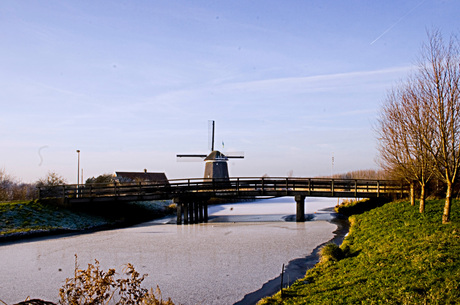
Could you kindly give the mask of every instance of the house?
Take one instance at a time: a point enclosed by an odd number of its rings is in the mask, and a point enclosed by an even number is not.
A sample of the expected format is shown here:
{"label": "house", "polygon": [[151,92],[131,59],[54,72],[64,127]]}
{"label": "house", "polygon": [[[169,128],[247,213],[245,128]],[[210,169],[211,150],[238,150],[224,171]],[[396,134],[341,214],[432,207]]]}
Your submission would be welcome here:
{"label": "house", "polygon": [[165,174],[166,173],[154,172],[148,172],[145,168],[144,172],[116,172],[116,178],[114,178],[120,182],[148,182],[156,184],[168,184],[168,180]]}

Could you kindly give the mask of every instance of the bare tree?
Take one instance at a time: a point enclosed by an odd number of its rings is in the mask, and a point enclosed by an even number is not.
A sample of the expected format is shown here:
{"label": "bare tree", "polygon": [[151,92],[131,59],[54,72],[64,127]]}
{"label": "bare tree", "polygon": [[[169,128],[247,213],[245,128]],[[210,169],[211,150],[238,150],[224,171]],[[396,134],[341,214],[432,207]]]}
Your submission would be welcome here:
{"label": "bare tree", "polygon": [[24,200],[35,199],[37,194],[34,184],[24,183],[18,181],[7,173],[4,169],[0,169],[0,201]]}
{"label": "bare tree", "polygon": [[15,184],[12,177],[8,175],[4,169],[0,169],[0,201],[6,201],[11,200],[12,194],[12,190]]}
{"label": "bare tree", "polygon": [[425,209],[426,185],[433,176],[433,160],[425,145],[426,141],[431,141],[432,137],[428,134],[427,130],[431,130],[423,97],[420,93],[421,91],[420,85],[416,78],[411,78],[398,87],[389,92],[380,113],[377,130],[379,137],[379,144],[378,148],[382,167],[389,172],[394,177],[406,180],[410,185],[411,205],[415,205],[415,184],[418,183],[420,188],[420,212],[423,213]]}
{"label": "bare tree", "polygon": [[65,184],[67,180],[55,172],[51,171],[49,171],[47,175],[43,178],[39,179],[36,184],[39,187],[55,186]]}
{"label": "bare tree", "polygon": [[356,170],[344,173],[339,174],[335,174],[334,173],[333,178],[342,179],[374,179],[372,180],[384,179],[388,178],[385,172],[381,170],[367,169],[363,170]]}
{"label": "bare tree", "polygon": [[460,103],[459,99],[460,93],[460,61],[459,42],[455,37],[451,37],[447,45],[444,41],[439,31],[435,31],[429,35],[429,41],[424,47],[419,65],[420,83],[429,111],[430,119],[433,123],[431,132],[435,137],[434,143],[426,141],[425,146],[435,160],[437,172],[445,183],[447,188],[444,209],[442,219],[443,224],[450,221],[453,187],[457,181],[460,164]]}
{"label": "bare tree", "polygon": [[[400,86],[389,93],[381,111],[377,129],[379,136],[379,151],[383,167],[401,176],[409,182],[417,180],[421,187],[420,204],[420,211],[424,212],[425,187],[428,181],[436,174],[444,181],[447,187],[445,204],[442,219],[443,224],[449,222],[451,209],[453,186],[457,181],[460,162],[460,57],[458,40],[452,37],[449,42],[445,44],[438,30],[428,34],[429,42],[424,45],[417,72]],[[411,190],[413,195],[413,184]]]}

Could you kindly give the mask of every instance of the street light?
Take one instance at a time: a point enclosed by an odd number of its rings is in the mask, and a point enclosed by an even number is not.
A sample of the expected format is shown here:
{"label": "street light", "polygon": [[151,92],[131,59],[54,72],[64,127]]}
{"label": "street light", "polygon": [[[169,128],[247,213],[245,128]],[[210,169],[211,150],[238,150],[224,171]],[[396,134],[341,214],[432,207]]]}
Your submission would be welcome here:
{"label": "street light", "polygon": [[80,150],[76,150],[77,154],[78,154],[78,158],[77,173],[77,186],[79,186],[80,174],[79,175],[80,171]]}

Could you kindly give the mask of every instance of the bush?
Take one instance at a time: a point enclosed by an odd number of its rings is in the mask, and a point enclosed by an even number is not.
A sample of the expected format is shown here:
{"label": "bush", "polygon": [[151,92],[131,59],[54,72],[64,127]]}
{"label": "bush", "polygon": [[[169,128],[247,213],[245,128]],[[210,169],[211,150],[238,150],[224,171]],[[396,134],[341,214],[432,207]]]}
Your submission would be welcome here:
{"label": "bush", "polygon": [[113,174],[103,174],[96,177],[92,177],[87,179],[85,183],[86,185],[95,184],[108,184],[113,183],[115,182],[115,178]]}
{"label": "bush", "polygon": [[[167,301],[162,300],[161,293],[158,285],[155,294],[152,289],[148,290],[141,287],[141,283],[147,275],[141,275],[135,270],[134,266],[128,263],[122,272],[128,277],[124,278],[115,279],[116,274],[115,269],[110,269],[106,272],[100,269],[99,263],[96,259],[94,265],[89,263],[86,270],[78,269],[77,256],[75,256],[75,273],[73,278],[67,278],[66,282],[59,292],[60,298],[59,304],[71,305],[88,304],[107,304],[111,303],[123,305],[133,305],[137,304],[148,305],[175,305],[169,298]],[[155,297],[157,293],[159,298]],[[118,296],[115,295],[118,291]]]}
{"label": "bush", "polygon": [[332,243],[328,243],[320,249],[319,253],[320,257],[320,262],[323,263],[333,261],[338,261],[344,258],[345,257],[344,253],[341,248],[337,245]]}
{"label": "bush", "polygon": [[53,186],[62,185],[66,183],[66,179],[61,176],[55,172],[49,171],[51,172],[48,172],[47,176],[38,180],[36,184],[37,184],[38,187],[44,187]]}
{"label": "bush", "polygon": [[335,211],[340,214],[347,216],[355,215],[357,214],[361,214],[365,212],[381,206],[390,201],[390,199],[386,198],[365,198],[367,199],[355,200],[343,200],[340,204],[335,207]]}

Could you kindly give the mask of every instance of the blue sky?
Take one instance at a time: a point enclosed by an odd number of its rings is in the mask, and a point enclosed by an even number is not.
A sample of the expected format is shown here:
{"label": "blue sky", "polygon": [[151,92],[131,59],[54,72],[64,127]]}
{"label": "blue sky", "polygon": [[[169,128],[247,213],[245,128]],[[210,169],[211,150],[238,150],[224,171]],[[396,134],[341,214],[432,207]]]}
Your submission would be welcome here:
{"label": "blue sky", "polygon": [[81,166],[85,178],[118,171],[164,171],[169,178],[203,177],[204,162],[176,162],[176,153],[208,153],[208,120],[216,120],[216,147],[224,152],[243,151],[246,159],[229,161],[230,176],[315,176],[361,169],[377,168],[376,137],[373,129],[380,106],[388,90],[411,71],[429,29],[438,28],[446,37],[459,31],[460,2],[452,0],[366,1],[249,1],[18,1],[2,0],[0,4],[0,168],[23,182],[33,182],[53,170],[75,184],[77,176],[77,149],[81,150]]}

